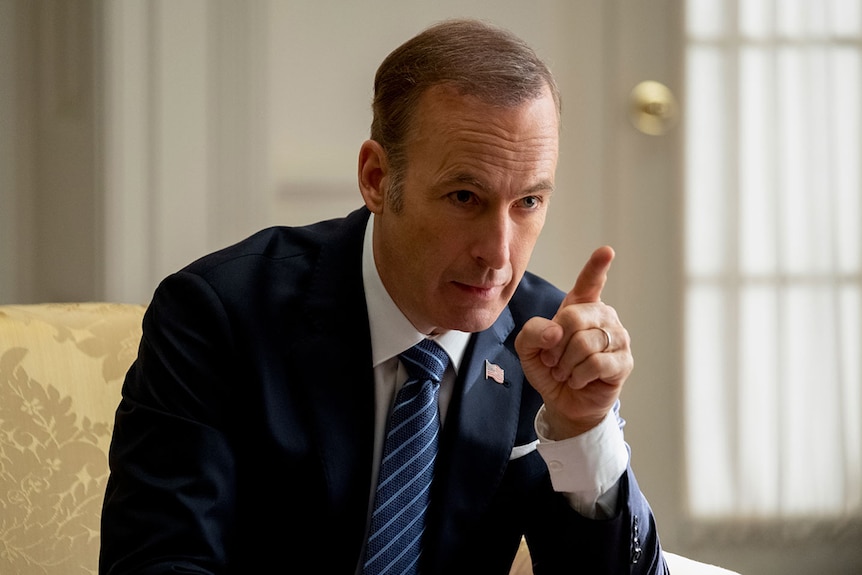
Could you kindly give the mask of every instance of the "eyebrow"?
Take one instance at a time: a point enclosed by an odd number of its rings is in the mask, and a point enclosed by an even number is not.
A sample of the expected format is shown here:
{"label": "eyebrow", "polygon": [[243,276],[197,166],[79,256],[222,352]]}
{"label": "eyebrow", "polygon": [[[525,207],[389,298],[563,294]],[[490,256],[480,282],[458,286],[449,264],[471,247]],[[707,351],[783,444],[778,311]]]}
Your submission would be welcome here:
{"label": "eyebrow", "polygon": [[[457,183],[467,184],[477,188],[485,192],[489,191],[488,186],[482,181],[468,173],[458,173],[440,183],[444,185],[449,185]],[[555,188],[553,184],[545,179],[525,189],[522,193],[527,195],[540,192],[553,192]]]}

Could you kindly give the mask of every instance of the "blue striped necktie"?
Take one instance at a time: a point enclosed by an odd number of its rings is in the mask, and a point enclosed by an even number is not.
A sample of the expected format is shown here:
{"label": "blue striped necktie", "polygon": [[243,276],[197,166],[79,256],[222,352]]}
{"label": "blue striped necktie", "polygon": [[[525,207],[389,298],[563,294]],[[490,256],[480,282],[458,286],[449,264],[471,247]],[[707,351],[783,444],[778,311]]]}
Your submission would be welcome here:
{"label": "blue striped necktie", "polygon": [[440,426],[437,400],[440,381],[448,363],[448,356],[440,346],[431,340],[426,339],[398,356],[408,372],[408,380],[397,394],[386,432],[364,566],[364,575],[400,575],[417,573],[436,453]]}

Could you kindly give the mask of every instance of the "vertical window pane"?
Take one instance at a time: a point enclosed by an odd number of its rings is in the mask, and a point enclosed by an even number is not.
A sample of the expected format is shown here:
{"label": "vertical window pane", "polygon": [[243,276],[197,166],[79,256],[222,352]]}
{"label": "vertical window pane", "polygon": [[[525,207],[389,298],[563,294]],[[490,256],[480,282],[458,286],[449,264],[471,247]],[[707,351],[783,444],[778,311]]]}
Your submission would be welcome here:
{"label": "vertical window pane", "polygon": [[821,35],[825,33],[827,28],[825,5],[825,0],[779,0],[774,2],[776,11],[777,29],[779,35],[799,38],[808,35]]}
{"label": "vertical window pane", "polygon": [[777,338],[766,336],[780,332],[776,287],[759,283],[744,287],[741,295],[739,319],[739,383],[738,387],[740,476],[741,481],[739,510],[749,515],[765,517],[773,515],[779,510],[778,489],[779,483],[780,455],[776,446],[780,445],[780,419],[775,397],[779,395],[778,385],[780,356]]}
{"label": "vertical window pane", "polygon": [[740,33],[745,36],[757,38],[763,38],[773,33],[774,17],[773,4],[773,0],[747,0],[738,4]]}
{"label": "vertical window pane", "polygon": [[725,335],[727,331],[725,298],[718,286],[698,285],[690,289],[687,300],[686,351],[686,378],[689,383],[685,400],[687,425],[686,446],[688,477],[698,479],[688,482],[692,510],[696,515],[705,517],[726,515],[728,509],[733,509],[733,475],[734,463],[728,434],[717,432],[732,427],[731,407],[727,397],[727,382],[732,380],[725,367]]}
{"label": "vertical window pane", "polygon": [[771,88],[773,79],[772,68],[773,62],[772,51],[758,47],[745,47],[740,52],[739,144],[740,186],[739,199],[740,234],[739,260],[743,273],[750,275],[759,275],[776,273],[776,253],[775,190],[773,184],[774,160],[770,145],[774,128],[773,105],[775,94]]}
{"label": "vertical window pane", "polygon": [[862,347],[862,292],[858,286],[846,286],[841,289],[840,298],[841,306],[839,316],[841,323],[841,359],[840,368],[842,376],[841,387],[843,409],[840,415],[840,426],[844,433],[843,456],[845,463],[844,481],[845,485],[845,509],[852,509],[862,507],[862,391],[859,384],[862,379],[862,356],[859,352]]}
{"label": "vertical window pane", "polygon": [[831,8],[830,15],[830,27],[832,32],[837,35],[853,35],[857,36],[862,34],[862,0],[832,0],[830,3]]}
{"label": "vertical window pane", "polygon": [[686,227],[687,267],[693,275],[714,274],[723,269],[725,257],[726,211],[725,197],[727,185],[726,176],[727,100],[724,94],[725,59],[718,48],[693,48],[689,55],[687,70],[687,87],[690,98],[687,128],[688,142],[686,163],[687,167],[686,188]]}
{"label": "vertical window pane", "polygon": [[783,476],[782,503],[786,515],[823,515],[843,510],[843,478],[840,448],[843,433],[838,433],[834,421],[840,412],[839,375],[835,352],[839,347],[834,293],[831,287],[802,285],[787,287],[783,312],[787,320],[787,328],[780,332],[786,351],[782,359],[786,367],[778,400],[784,414],[782,425],[783,447],[780,452],[783,459]]}
{"label": "vertical window pane", "polygon": [[835,112],[828,90],[831,73],[828,52],[824,45],[818,43],[806,49],[803,61],[804,70],[806,116],[805,123],[807,127],[803,151],[807,160],[806,189],[806,203],[810,228],[809,245],[809,260],[806,264],[807,273],[828,274],[835,270],[835,254],[833,242],[834,226],[832,207],[835,195],[834,172],[831,165],[835,150],[835,145],[830,119]]}
{"label": "vertical window pane", "polygon": [[801,49],[797,47],[779,49],[777,65],[778,120],[776,146],[780,169],[777,180],[781,196],[778,201],[778,213],[781,223],[780,238],[782,268],[785,272],[799,274],[803,273],[811,259],[809,255],[811,232],[808,215],[808,193],[810,189],[806,178],[807,158],[805,152],[806,137],[804,115],[807,110],[802,88],[805,84]]}
{"label": "vertical window pane", "polygon": [[831,65],[834,72],[831,76],[829,84],[833,112],[830,118],[834,140],[832,169],[835,189],[835,198],[833,206],[836,225],[833,233],[837,255],[837,271],[844,274],[860,273],[860,246],[862,242],[862,231],[858,222],[862,209],[860,202],[860,191],[862,187],[862,180],[860,176],[862,152],[862,83],[859,78],[862,65],[859,50],[843,47],[833,49]]}

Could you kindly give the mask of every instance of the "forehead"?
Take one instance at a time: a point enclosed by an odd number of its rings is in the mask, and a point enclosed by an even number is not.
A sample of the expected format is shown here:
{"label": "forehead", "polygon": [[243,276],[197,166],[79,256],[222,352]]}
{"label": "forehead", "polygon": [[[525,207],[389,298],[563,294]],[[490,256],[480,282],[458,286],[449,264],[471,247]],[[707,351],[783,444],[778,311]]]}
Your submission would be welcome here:
{"label": "forehead", "polygon": [[489,104],[473,96],[466,96],[447,86],[435,86],[425,92],[419,102],[407,146],[412,170],[418,162],[429,170],[442,171],[459,170],[487,172],[478,176],[494,174],[512,177],[521,174],[529,178],[542,178],[552,181],[556,165],[558,150],[559,119],[555,102],[549,88],[541,97],[528,100],[514,106],[498,106]]}

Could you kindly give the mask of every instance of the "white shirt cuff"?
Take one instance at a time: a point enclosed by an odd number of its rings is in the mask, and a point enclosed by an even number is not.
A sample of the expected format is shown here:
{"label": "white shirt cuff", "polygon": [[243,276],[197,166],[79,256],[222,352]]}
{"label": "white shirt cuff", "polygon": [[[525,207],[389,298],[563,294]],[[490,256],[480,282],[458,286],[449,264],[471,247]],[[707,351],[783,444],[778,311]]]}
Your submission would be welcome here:
{"label": "white shirt cuff", "polygon": [[628,453],[615,410],[610,410],[602,422],[589,431],[574,437],[558,441],[548,439],[549,431],[544,415],[546,407],[542,406],[536,415],[535,426],[539,441],[538,450],[547,464],[554,490],[565,494],[575,510],[587,517],[609,516],[615,513],[614,504],[618,487],[618,481],[628,466]]}

